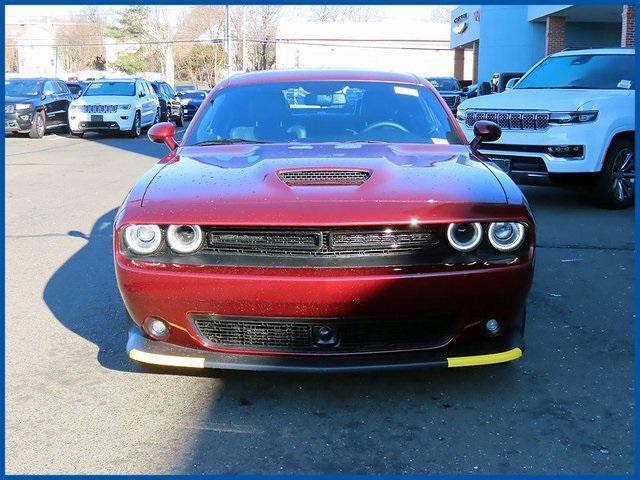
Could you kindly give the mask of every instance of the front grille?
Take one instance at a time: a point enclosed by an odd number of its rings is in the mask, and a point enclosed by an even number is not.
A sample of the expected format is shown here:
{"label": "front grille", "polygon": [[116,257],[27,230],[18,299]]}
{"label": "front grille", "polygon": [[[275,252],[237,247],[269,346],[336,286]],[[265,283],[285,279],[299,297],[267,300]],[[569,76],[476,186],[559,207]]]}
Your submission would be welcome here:
{"label": "front grille", "polygon": [[524,112],[494,112],[468,111],[466,115],[465,122],[467,126],[472,127],[478,120],[488,120],[496,123],[504,130],[543,130],[548,129],[550,113]]}
{"label": "front grille", "polygon": [[92,113],[96,114],[105,113],[117,113],[118,105],[82,105],[81,110],[84,113]]}
{"label": "front grille", "polygon": [[[333,352],[376,351],[387,349],[416,348],[427,348],[441,345],[449,339],[455,326],[453,318],[444,315],[415,318],[354,319],[286,318],[258,317],[252,318],[230,317],[202,314],[191,314],[190,318],[204,342],[213,347],[233,348],[253,350],[266,350],[325,353]],[[314,332],[320,327],[329,327],[335,334],[335,342],[330,345],[320,345]]]}
{"label": "front grille", "polygon": [[459,96],[443,96],[443,98],[446,104],[450,107],[455,107],[458,105],[459,101]]}
{"label": "front grille", "polygon": [[371,172],[367,170],[345,169],[340,170],[332,169],[301,169],[295,170],[282,171],[278,173],[279,178],[286,184],[290,186],[336,185],[361,185],[370,178]]}
{"label": "front grille", "polygon": [[322,256],[377,255],[417,252],[427,253],[440,242],[441,233],[437,228],[423,229],[402,229],[368,230],[357,229],[349,230],[238,230],[208,229],[205,251],[209,253],[230,254],[243,254],[273,256]]}

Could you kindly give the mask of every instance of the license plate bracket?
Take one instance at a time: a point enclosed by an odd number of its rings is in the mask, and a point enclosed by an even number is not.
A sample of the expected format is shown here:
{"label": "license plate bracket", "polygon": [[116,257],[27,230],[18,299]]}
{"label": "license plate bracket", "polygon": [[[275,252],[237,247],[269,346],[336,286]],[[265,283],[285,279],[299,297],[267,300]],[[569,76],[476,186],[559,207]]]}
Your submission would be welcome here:
{"label": "license plate bracket", "polygon": [[509,173],[511,169],[511,161],[510,159],[498,158],[490,158],[491,162],[493,163],[499,168],[506,173]]}

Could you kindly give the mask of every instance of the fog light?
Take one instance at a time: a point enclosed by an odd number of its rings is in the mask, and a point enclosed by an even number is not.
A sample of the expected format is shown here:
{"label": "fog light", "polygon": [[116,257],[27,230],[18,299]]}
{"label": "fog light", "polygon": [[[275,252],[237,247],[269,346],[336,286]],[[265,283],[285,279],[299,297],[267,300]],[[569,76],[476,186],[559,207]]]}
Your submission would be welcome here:
{"label": "fog light", "polygon": [[488,333],[492,335],[494,335],[498,333],[500,329],[500,325],[497,319],[491,319],[486,322],[485,327]]}
{"label": "fog light", "polygon": [[30,115],[22,115],[19,117],[23,120],[25,120],[25,121],[30,119]]}
{"label": "fog light", "polygon": [[144,329],[147,334],[154,339],[158,340],[162,340],[166,339],[169,335],[169,328],[163,320],[157,318],[151,317],[145,321],[144,325]]}

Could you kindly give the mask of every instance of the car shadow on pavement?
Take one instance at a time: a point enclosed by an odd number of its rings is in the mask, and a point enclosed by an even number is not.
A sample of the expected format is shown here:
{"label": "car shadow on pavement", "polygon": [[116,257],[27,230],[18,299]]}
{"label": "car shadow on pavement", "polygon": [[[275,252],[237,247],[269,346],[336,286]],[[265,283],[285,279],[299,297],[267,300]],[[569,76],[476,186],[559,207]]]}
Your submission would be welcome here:
{"label": "car shadow on pavement", "polygon": [[55,316],[66,328],[99,347],[98,360],[103,367],[117,370],[136,371],[138,367],[127,358],[125,348],[127,339],[128,317],[117,288],[112,257],[112,225],[117,209],[112,209],[97,220],[89,234],[76,231],[67,232],[69,236],[86,239],[86,244],[60,267],[49,280],[45,287],[43,297],[48,307]]}

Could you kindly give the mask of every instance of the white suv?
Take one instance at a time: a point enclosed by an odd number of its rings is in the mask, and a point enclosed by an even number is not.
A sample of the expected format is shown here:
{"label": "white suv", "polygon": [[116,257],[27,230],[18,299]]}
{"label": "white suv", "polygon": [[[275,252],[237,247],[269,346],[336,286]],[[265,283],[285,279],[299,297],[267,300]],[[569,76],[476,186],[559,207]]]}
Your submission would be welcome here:
{"label": "white suv", "polygon": [[102,79],[90,83],[80,97],[71,103],[68,112],[70,129],[73,135],[80,136],[89,131],[97,132],[124,131],[134,138],[140,135],[142,127],[148,127],[158,122],[160,118],[160,106],[158,98],[150,84],[144,79]]}
{"label": "white suv", "polygon": [[611,208],[625,208],[633,203],[634,192],[635,78],[635,50],[616,48],[565,51],[546,57],[527,72],[511,89],[499,94],[481,96],[464,101],[458,108],[457,117],[468,139],[473,139],[473,124],[479,120],[495,121],[502,129],[502,135],[498,142],[481,144],[480,151],[509,173],[517,182],[525,184],[585,183],[591,185],[599,204]]}

